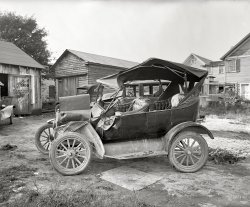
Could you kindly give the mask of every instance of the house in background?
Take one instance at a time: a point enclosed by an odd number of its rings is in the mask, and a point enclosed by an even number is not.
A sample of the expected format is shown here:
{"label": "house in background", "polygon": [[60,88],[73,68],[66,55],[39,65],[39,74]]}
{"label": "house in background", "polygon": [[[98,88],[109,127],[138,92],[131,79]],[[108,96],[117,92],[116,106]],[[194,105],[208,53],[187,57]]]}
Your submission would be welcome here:
{"label": "house in background", "polygon": [[58,59],[52,67],[55,72],[56,84],[56,98],[60,97],[73,95],[77,95],[77,88],[80,87],[96,83],[96,80],[102,77],[116,73],[132,67],[138,64],[138,63],[99,55],[93,54],[72,50],[66,49],[63,53]]}
{"label": "house in background", "polygon": [[[184,62],[184,64],[198,68],[202,69],[206,69],[208,72],[208,78],[204,84],[202,96],[207,96],[206,100],[218,100],[219,97],[231,96],[231,98],[238,96],[246,100],[250,100],[250,33],[249,33],[226,53],[226,54],[222,56],[220,61],[212,61],[202,57],[194,54],[191,54]],[[204,65],[202,64],[207,60],[207,61]]]}
{"label": "house in background", "polygon": [[225,64],[225,82],[235,84],[238,95],[242,97],[243,99],[247,99],[250,100],[250,33],[247,35],[234,46],[224,55],[221,58],[222,62],[223,60]]}
{"label": "house in background", "polygon": [[1,86],[1,94],[0,98],[1,102],[9,105],[11,104],[16,106],[14,113],[17,114],[37,114],[41,113],[42,106],[41,95],[41,71],[44,67],[12,43],[3,41],[0,41],[0,82],[2,82],[4,86]]}
{"label": "house in background", "polygon": [[205,67],[205,65],[210,63],[211,62],[213,61],[206,58],[200,56],[193,53],[189,55],[183,63],[183,64],[193,67],[201,69],[205,69],[203,70],[207,69]]}
{"label": "house in background", "polygon": [[204,106],[206,105],[206,101],[209,95],[212,86],[209,84],[214,81],[214,76],[212,76],[212,73],[211,68],[207,67],[206,66],[211,64],[213,61],[209,59],[203,57],[195,54],[193,53],[191,53],[185,60],[183,63],[184,64],[193,67],[198,68],[204,70],[208,70],[208,76],[204,83],[202,90],[201,105]]}

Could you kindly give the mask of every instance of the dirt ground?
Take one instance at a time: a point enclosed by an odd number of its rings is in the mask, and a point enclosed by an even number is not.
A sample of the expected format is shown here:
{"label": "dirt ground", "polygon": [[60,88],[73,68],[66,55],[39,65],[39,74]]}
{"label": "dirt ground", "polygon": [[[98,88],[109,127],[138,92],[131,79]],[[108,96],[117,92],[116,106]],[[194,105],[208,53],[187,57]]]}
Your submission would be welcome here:
{"label": "dirt ground", "polygon": [[[37,129],[49,119],[53,118],[53,114],[45,114],[40,116],[18,117],[14,118],[13,125],[8,125],[8,121],[0,124],[0,147],[9,144],[17,146],[7,150],[0,150],[0,206],[5,206],[8,200],[12,201],[23,196],[27,189],[34,189],[42,193],[48,192],[52,189],[59,189],[66,192],[80,192],[85,189],[107,196],[112,200],[122,200],[125,207],[127,201],[132,198],[145,202],[143,206],[195,206],[199,207],[232,206],[250,206],[250,128],[248,124],[238,122],[235,120],[222,120],[215,117],[210,117],[203,124],[212,130],[216,140],[207,139],[209,147],[215,148],[220,147],[245,156],[248,158],[235,164],[216,164],[210,161],[206,165],[203,169],[195,173],[181,173],[176,171],[169,165],[167,157],[162,157],[139,159],[120,161],[109,159],[101,160],[97,158],[93,158],[91,164],[83,174],[76,176],[62,176],[55,171],[50,164],[48,157],[39,153],[34,144],[34,135]],[[158,181],[144,188],[137,191],[131,191],[102,179],[102,174],[106,171],[124,166],[160,177]]]}

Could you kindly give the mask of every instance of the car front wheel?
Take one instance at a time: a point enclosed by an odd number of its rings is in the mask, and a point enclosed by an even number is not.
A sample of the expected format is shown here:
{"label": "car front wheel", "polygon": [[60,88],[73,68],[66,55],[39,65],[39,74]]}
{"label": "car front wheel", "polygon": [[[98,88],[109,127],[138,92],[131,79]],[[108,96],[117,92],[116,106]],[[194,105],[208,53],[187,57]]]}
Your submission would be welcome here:
{"label": "car front wheel", "polygon": [[186,172],[188,173],[195,172],[202,168],[205,164],[208,158],[208,146],[206,141],[200,134],[193,132],[182,132],[176,136],[173,140],[169,148],[169,159],[171,164],[178,170],[182,172]]}
{"label": "car front wheel", "polygon": [[90,162],[92,154],[92,148],[89,142],[86,137],[78,133],[72,132],[68,132],[63,134],[52,142],[51,148],[49,152],[50,161],[54,168],[60,173],[64,175],[74,175],[79,174],[85,170]]}

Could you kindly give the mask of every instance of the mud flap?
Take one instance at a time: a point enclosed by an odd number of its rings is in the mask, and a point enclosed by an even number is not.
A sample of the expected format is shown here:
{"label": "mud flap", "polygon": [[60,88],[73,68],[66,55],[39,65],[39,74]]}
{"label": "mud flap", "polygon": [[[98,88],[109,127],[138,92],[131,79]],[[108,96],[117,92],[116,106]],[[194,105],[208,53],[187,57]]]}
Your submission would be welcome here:
{"label": "mud flap", "polygon": [[105,153],[105,150],[102,142],[99,136],[91,124],[87,121],[73,121],[75,122],[70,122],[65,125],[58,127],[55,129],[57,133],[57,137],[64,133],[65,132],[76,132],[82,135],[87,138],[89,142],[93,144],[94,149],[93,150],[98,158],[102,159]]}
{"label": "mud flap", "polygon": [[190,122],[184,122],[175,126],[170,130],[168,132],[164,137],[164,142],[166,152],[168,152],[168,149],[170,145],[172,140],[173,140],[175,136],[181,132],[186,131],[192,131],[196,132],[200,134],[206,134],[212,139],[214,139],[214,137],[210,130],[209,130],[205,127],[203,125],[197,124],[199,123],[188,121]]}

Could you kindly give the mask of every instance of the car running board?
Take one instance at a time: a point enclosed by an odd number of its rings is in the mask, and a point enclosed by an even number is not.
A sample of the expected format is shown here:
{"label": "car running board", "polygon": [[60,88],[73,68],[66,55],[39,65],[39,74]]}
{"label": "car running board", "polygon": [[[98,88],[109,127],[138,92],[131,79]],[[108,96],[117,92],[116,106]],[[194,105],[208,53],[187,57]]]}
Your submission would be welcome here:
{"label": "car running board", "polygon": [[126,154],[114,155],[104,155],[104,157],[118,159],[120,160],[125,159],[138,158],[149,157],[156,156],[167,155],[167,152],[165,151],[154,151],[156,152],[150,151],[145,151],[147,152],[142,152],[130,153]]}

